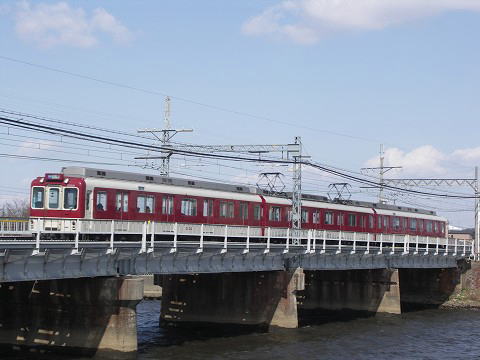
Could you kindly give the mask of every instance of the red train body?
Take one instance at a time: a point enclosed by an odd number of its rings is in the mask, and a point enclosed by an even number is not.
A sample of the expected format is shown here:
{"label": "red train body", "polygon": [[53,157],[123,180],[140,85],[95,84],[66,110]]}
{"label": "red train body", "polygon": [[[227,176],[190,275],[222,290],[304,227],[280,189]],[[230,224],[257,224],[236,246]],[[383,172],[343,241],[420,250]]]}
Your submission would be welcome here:
{"label": "red train body", "polygon": [[[32,181],[30,214],[32,218],[101,219],[169,222],[205,224],[218,224],[289,228],[291,207],[289,198],[271,196],[255,188],[181,179],[167,178],[122,172],[75,167],[67,167],[58,174],[47,174]],[[330,202],[325,198],[306,195],[302,205],[302,228],[309,229],[395,234],[405,234],[446,238],[447,227],[446,220],[429,211],[416,209],[354,201],[344,204]]]}

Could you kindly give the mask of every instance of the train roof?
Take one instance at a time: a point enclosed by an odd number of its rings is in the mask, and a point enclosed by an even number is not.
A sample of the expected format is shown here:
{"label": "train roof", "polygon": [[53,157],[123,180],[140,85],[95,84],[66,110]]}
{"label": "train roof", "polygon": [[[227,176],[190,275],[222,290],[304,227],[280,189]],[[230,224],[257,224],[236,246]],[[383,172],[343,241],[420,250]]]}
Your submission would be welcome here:
{"label": "train roof", "polygon": [[[239,193],[255,194],[283,198],[291,198],[291,193],[288,192],[279,194],[270,192],[253,186],[235,185],[192,179],[178,178],[119,171],[106,169],[100,169],[72,166],[72,167],[62,167],[62,173],[66,176],[88,178],[96,178],[148,183],[175,186],[187,187]],[[436,216],[435,212],[429,210],[400,206],[353,200],[330,200],[326,197],[312,194],[302,194],[302,199],[307,200],[327,203],[378,209],[383,210],[398,211]]]}

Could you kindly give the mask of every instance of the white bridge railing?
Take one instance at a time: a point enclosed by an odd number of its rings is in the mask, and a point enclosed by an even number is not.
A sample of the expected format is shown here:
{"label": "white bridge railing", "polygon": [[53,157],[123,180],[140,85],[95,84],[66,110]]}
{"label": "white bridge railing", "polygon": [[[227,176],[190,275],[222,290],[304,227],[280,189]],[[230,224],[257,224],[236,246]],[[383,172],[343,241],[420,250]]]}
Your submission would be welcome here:
{"label": "white bridge railing", "polygon": [[77,252],[81,241],[108,241],[111,252],[122,242],[138,242],[141,251],[151,252],[157,246],[168,244],[171,252],[176,252],[181,245],[196,246],[199,253],[206,247],[221,247],[221,251],[225,252],[231,247],[242,248],[244,253],[249,252],[252,247],[263,249],[266,254],[273,248],[282,249],[286,253],[293,248],[297,251],[305,251],[305,253],[320,253],[333,252],[337,254],[348,252],[353,253],[361,252],[375,254],[413,254],[467,256],[473,255],[473,241],[448,238],[419,236],[404,234],[385,234],[303,229],[297,232],[294,239],[290,228],[268,228],[246,226],[152,222],[141,221],[111,220],[59,219],[49,218],[30,218],[30,232],[36,234],[36,248],[40,249],[41,242],[62,241],[72,241]]}
{"label": "white bridge railing", "polygon": [[18,235],[26,235],[30,234],[29,221],[28,219],[8,218],[0,218],[0,238],[2,237]]}

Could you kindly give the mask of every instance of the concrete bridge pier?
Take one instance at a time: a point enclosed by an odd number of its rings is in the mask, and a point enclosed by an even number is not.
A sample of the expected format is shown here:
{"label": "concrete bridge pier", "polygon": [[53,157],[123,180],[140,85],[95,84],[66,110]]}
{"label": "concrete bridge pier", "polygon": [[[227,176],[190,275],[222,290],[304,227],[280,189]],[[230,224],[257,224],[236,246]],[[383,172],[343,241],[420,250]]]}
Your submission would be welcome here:
{"label": "concrete bridge pier", "polygon": [[314,271],[305,271],[305,290],[299,293],[299,312],[307,314],[318,311],[336,311],[347,310],[375,313],[401,314],[400,287],[397,269],[372,269],[370,270],[336,270]]}
{"label": "concrete bridge pier", "polygon": [[81,354],[88,356],[95,355],[112,355],[116,358],[129,358],[135,356],[137,348],[136,319],[136,305],[143,297],[143,280],[138,278],[120,277],[106,277],[102,278],[87,278],[26,282],[0,283],[0,346],[5,350],[23,350],[43,352],[48,351]]}
{"label": "concrete bridge pier", "polygon": [[160,321],[160,326],[204,325],[218,325],[222,324],[293,328],[298,327],[296,292],[303,289],[304,279],[302,270],[298,269],[294,271],[278,271],[180,275],[166,275],[160,276],[160,284],[163,288]]}

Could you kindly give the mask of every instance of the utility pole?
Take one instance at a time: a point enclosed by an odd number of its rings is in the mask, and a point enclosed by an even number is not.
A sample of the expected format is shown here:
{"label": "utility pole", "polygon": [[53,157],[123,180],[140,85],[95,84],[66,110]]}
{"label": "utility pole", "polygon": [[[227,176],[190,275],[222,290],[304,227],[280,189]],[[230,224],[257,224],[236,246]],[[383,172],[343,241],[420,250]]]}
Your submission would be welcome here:
{"label": "utility pole", "polygon": [[[268,145],[264,144],[252,145],[215,145],[171,144],[167,141],[173,136],[169,137],[166,142],[168,147],[166,150],[162,149],[158,150],[162,155],[156,156],[137,157],[134,159],[158,159],[167,160],[174,153],[182,154],[182,151],[186,151],[200,153],[240,153],[249,154],[282,153],[282,159],[286,159],[291,161],[293,166],[293,179],[292,199],[292,218],[291,222],[292,230],[292,244],[298,245],[300,241],[301,217],[301,205],[302,199],[301,188],[302,174],[302,160],[308,157],[302,155],[302,148],[301,137],[297,136],[292,144],[282,144]],[[141,132],[149,132],[155,134],[155,129],[146,129]],[[167,130],[172,131],[178,132],[178,130]],[[158,130],[159,133],[165,130]],[[168,157],[162,154],[167,153]]]}
{"label": "utility pole", "polygon": [[475,260],[480,260],[480,211],[479,188],[479,170],[477,165],[475,168],[475,180],[473,188],[475,193]]}
{"label": "utility pole", "polygon": [[[170,116],[171,114],[171,104],[170,106],[171,99],[167,96],[165,99],[164,122],[164,125],[163,129],[152,128],[146,129],[140,129],[136,131],[139,133],[149,133],[153,135],[161,145],[162,149],[161,151],[162,155],[160,156],[150,156],[140,157],[143,159],[160,159],[161,161],[160,167],[159,171],[161,176],[169,176],[169,169],[170,157],[172,156],[173,152],[168,149],[171,145],[170,140],[177,134],[183,132],[192,132],[194,129],[172,129],[171,126]],[[160,136],[156,135],[160,133]]]}
{"label": "utility pole", "polygon": [[379,182],[380,186],[379,187],[378,201],[380,204],[384,204],[387,202],[384,198],[384,192],[385,182],[384,175],[389,171],[393,169],[400,169],[403,167],[399,166],[384,166],[384,147],[382,143],[380,146],[379,158],[380,162],[380,166],[378,167],[373,167],[361,168],[361,170],[367,170],[365,171],[374,170],[378,170],[379,172]]}
{"label": "utility pole", "polygon": [[298,151],[293,153],[292,156],[294,161],[293,164],[293,179],[292,202],[292,228],[293,232],[292,241],[294,245],[298,245],[300,243],[301,217],[301,211],[302,195],[301,191],[302,173],[302,148],[301,137],[297,136],[295,139],[295,144],[298,148]]}
{"label": "utility pole", "polygon": [[479,170],[477,165],[475,168],[475,177],[470,179],[466,178],[433,178],[399,179],[384,179],[384,183],[388,185],[409,187],[414,186],[416,187],[421,186],[470,186],[474,192],[475,204],[475,225],[474,227],[475,231],[474,248],[475,260],[480,261],[480,208],[479,189],[480,191],[479,182]]}

